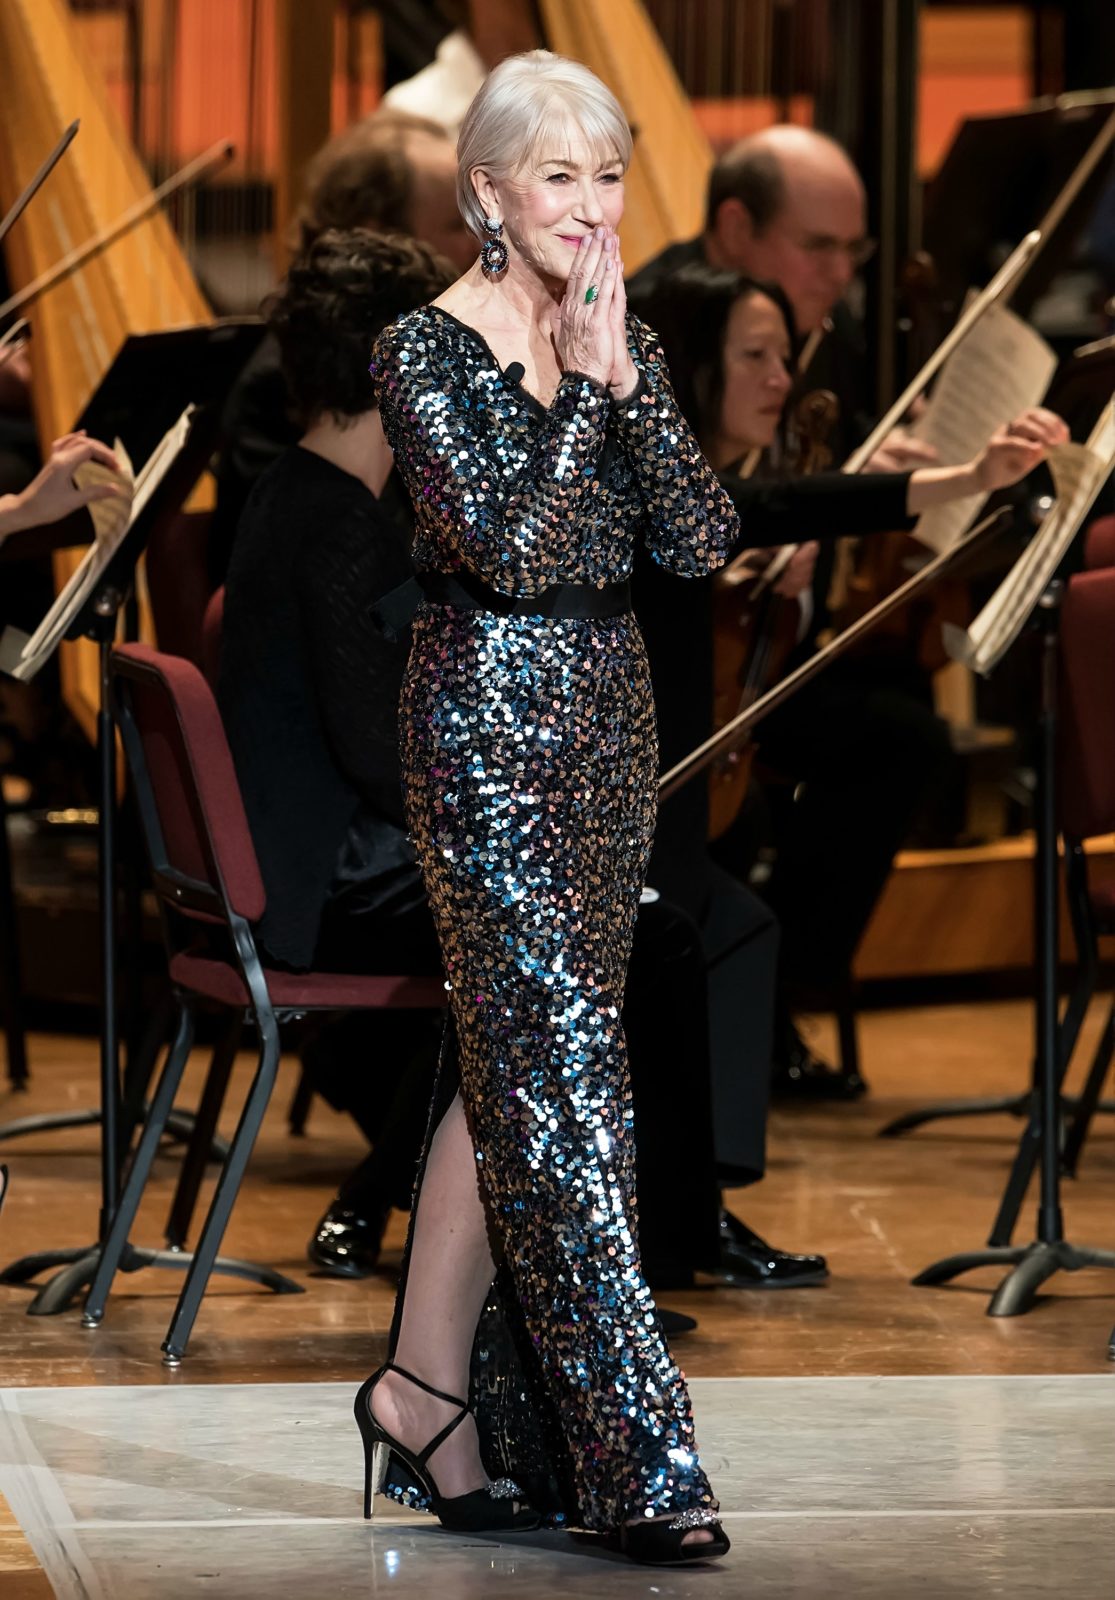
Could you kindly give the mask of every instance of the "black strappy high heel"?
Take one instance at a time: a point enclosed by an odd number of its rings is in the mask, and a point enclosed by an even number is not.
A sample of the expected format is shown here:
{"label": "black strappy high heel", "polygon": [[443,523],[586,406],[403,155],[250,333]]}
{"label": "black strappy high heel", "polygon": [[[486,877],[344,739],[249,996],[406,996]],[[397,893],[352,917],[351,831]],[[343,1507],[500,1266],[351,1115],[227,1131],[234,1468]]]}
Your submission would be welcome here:
{"label": "black strappy high heel", "polygon": [[[730,1542],[720,1523],[711,1512],[695,1510],[672,1516],[667,1514],[635,1524],[624,1524],[619,1531],[619,1545],[622,1553],[635,1562],[658,1566],[695,1563],[715,1560],[729,1552]],[[688,1544],[682,1543],[688,1534],[699,1529],[705,1529],[713,1536],[709,1539]]]}
{"label": "black strappy high heel", "polygon": [[[478,1490],[450,1498],[442,1497],[428,1469],[428,1460],[469,1414],[467,1402],[438,1390],[390,1360],[361,1386],[354,1403],[355,1419],[362,1438],[365,1459],[364,1518],[371,1519],[373,1497],[382,1490],[394,1457],[394,1479],[423,1497],[446,1530],[471,1533],[535,1529],[540,1525],[541,1516],[524,1503],[522,1492],[509,1478],[499,1479]],[[417,1454],[391,1437],[373,1415],[369,1404],[377,1381],[390,1370],[428,1394],[458,1408],[458,1414]]]}

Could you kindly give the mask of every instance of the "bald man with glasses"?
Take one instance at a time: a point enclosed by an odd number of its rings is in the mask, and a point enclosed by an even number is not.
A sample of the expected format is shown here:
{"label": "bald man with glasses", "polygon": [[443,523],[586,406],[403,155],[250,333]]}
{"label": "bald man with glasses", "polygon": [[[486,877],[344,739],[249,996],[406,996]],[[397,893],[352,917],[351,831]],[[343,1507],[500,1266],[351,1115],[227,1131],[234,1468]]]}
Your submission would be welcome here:
{"label": "bald man with glasses", "polygon": [[[793,1012],[832,995],[847,979],[855,951],[900,847],[927,798],[946,783],[953,765],[947,726],[934,715],[928,681],[916,663],[851,660],[838,663],[763,722],[759,739],[762,762],[788,780],[767,793],[777,861],[762,892],[782,925],[772,1085],[785,1096],[851,1100],[866,1087],[857,1073],[835,1071],[811,1052],[794,1023]],[[750,136],[722,154],[710,174],[704,231],[696,238],[672,245],[641,269],[629,286],[629,304],[638,313],[664,278],[695,261],[777,284],[789,298],[800,341],[822,330],[824,336],[799,384],[801,392],[827,388],[837,395],[841,411],[828,439],[836,467],[868,431],[866,357],[862,331],[845,297],[876,246],[867,235],[865,185],[847,153],[831,138],[812,129],[779,124]],[[828,605],[835,545],[822,546],[814,579],[810,623],[796,660],[810,653],[830,620]],[[933,453],[898,429],[884,443],[865,470],[902,471],[933,462]],[[757,834],[752,819],[718,842],[713,853],[735,876],[745,880],[753,863]]]}

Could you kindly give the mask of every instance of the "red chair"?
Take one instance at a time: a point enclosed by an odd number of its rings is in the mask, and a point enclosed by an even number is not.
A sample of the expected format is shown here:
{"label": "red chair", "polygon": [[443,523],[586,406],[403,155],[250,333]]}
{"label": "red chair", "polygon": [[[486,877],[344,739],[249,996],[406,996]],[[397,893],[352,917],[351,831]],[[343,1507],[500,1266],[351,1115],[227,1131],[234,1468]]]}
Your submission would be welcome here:
{"label": "red chair", "polygon": [[225,597],[225,590],[222,585],[211,596],[206,607],[202,623],[201,634],[199,664],[209,686],[215,693],[217,689]]}
{"label": "red chair", "polygon": [[1084,551],[1084,565],[1087,570],[1095,570],[1105,567],[1115,567],[1115,513],[1096,519],[1089,527],[1086,533]]}
{"label": "red chair", "polygon": [[[1062,1059],[1067,1065],[1099,979],[1099,936],[1115,933],[1115,873],[1089,865],[1083,841],[1115,831],[1115,564],[1115,518],[1103,518],[1089,529],[1085,547],[1086,570],[1070,578],[1064,600],[1060,628],[1060,704],[1058,761],[1059,812],[1064,851],[1068,899],[1080,968],[1063,1022]],[[1115,1007],[1113,1003],[1065,1139],[1063,1158],[1066,1171],[1074,1174],[1115,1051]]]}
{"label": "red chair", "polygon": [[132,780],[163,924],[178,1020],[177,1031],[139,1141],[86,1304],[86,1323],[98,1323],[122,1257],[154,1156],[191,1050],[195,1010],[202,1006],[239,1014],[255,1028],[259,1043],[258,1063],[163,1348],[167,1364],[177,1365],[182,1358],[274,1085],[280,1058],[280,1025],[309,1012],[394,1007],[431,1010],[447,1003],[442,979],[272,970],[262,965],[252,930],[265,908],[265,893],[227,741],[214,697],[197,666],[142,645],[126,645],[113,652],[112,675],[118,722]]}
{"label": "red chair", "polygon": [[181,511],[155,531],[146,551],[145,570],[156,636],[161,651],[196,662],[200,659],[204,616],[210,592],[207,562],[208,537],[212,514]]}

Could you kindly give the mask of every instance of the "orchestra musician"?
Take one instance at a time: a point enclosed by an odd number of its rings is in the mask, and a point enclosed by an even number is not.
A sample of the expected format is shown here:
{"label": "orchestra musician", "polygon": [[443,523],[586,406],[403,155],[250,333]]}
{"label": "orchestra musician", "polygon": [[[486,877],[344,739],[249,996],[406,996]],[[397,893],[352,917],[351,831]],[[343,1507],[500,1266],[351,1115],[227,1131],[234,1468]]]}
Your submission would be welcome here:
{"label": "orchestra musician", "polygon": [[[685,267],[639,298],[640,309],[659,333],[680,406],[737,505],[743,525],[758,542],[770,515],[796,522],[802,543],[777,582],[778,592],[793,603],[786,658],[808,626],[809,589],[819,544],[850,532],[881,532],[906,525],[928,504],[1014,482],[1068,434],[1062,421],[1041,408],[1025,413],[995,435],[986,450],[966,466],[858,476],[827,472],[789,481],[740,476],[741,462],[775,444],[792,385],[793,316],[782,289],[733,272],[698,265]],[[669,768],[713,732],[715,579],[679,582],[651,561],[636,564],[634,595],[654,682],[663,768]],[[718,905],[744,894],[742,870],[731,871],[732,857],[709,846],[709,790],[703,774],[662,803],[648,879],[679,900],[701,928],[710,959],[710,987],[717,992]],[[736,1118],[731,1109],[741,1056],[753,1049],[757,1018],[773,1006],[773,985],[759,1001],[751,999],[746,1017],[727,988],[712,1021],[714,1108],[719,1157],[726,1162]],[[769,719],[759,724],[756,737],[762,761],[792,760],[809,773],[810,749],[785,753],[777,732],[768,744]],[[847,760],[861,760],[870,783],[884,787],[894,780],[886,762],[881,769],[857,743],[848,747]],[[750,1112],[760,1151],[766,1104],[756,1096]],[[754,550],[748,560],[757,571],[770,554]],[[831,820],[834,834],[849,825],[843,812]],[[753,1070],[741,1081],[755,1085]]]}
{"label": "orchestra musician", "polygon": [[[816,1056],[794,1023],[794,1014],[846,985],[854,953],[912,820],[953,771],[948,729],[934,713],[924,674],[891,675],[880,685],[868,664],[850,658],[837,664],[771,717],[763,730],[766,747],[786,781],[768,809],[775,828],[775,866],[762,892],[781,924],[773,1081],[776,1094],[853,1098],[866,1088],[857,1071],[834,1071]],[[825,389],[838,399],[826,441],[837,465],[868,430],[863,336],[844,296],[874,247],[867,237],[864,184],[846,152],[824,133],[778,124],[740,141],[720,157],[709,176],[705,229],[697,238],[672,245],[640,270],[631,284],[632,307],[642,309],[657,285],[687,265],[705,264],[778,285],[787,298],[799,339],[822,333],[794,394]],[[820,551],[811,583],[807,617],[792,665],[809,653],[831,620],[828,606],[836,545],[830,538]],[[867,472],[901,471],[934,463],[934,452],[901,429],[895,429],[867,465]],[[721,858],[735,874],[744,876],[754,854],[754,829],[742,818],[736,833],[718,847]]]}
{"label": "orchestra musician", "polygon": [[[296,219],[296,248],[303,253],[323,230],[362,228],[404,234],[422,241],[461,271],[475,258],[476,244],[463,226],[455,197],[456,160],[453,145],[440,124],[402,111],[382,109],[333,137],[316,155],[308,168],[305,191]],[[231,391],[222,416],[223,445],[216,472],[218,501],[209,536],[210,581],[215,588],[223,579],[237,522],[252,486],[265,467],[299,439],[300,426],[284,382],[277,340],[266,336]]]}

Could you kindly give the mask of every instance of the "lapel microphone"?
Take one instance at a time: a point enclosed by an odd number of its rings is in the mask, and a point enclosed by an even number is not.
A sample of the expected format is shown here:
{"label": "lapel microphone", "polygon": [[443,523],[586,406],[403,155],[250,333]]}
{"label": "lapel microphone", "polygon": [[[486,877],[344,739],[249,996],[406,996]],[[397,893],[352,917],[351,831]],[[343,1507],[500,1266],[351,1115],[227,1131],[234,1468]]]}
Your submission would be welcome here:
{"label": "lapel microphone", "polygon": [[513,362],[504,370],[503,375],[506,382],[514,387],[520,385],[525,375],[525,366],[518,362]]}

